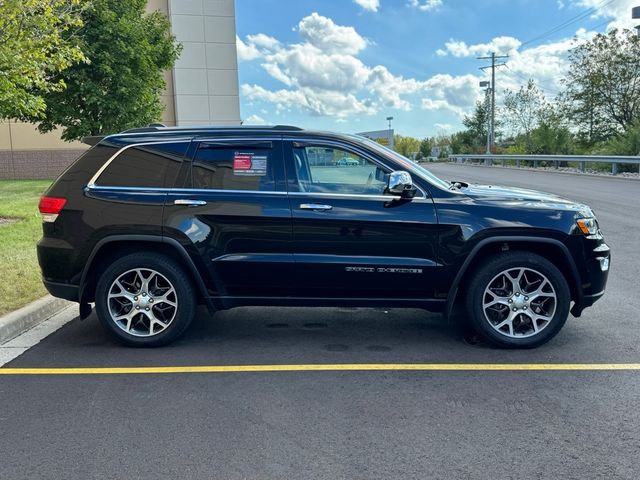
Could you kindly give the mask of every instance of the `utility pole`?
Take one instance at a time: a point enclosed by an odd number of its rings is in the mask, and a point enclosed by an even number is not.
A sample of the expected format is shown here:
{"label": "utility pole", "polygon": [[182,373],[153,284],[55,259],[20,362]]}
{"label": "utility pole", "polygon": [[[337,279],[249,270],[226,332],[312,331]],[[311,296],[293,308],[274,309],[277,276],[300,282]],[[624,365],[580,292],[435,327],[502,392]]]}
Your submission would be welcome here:
{"label": "utility pole", "polygon": [[503,63],[496,64],[496,60],[508,58],[508,55],[503,55],[499,56],[492,52],[490,56],[481,57],[477,57],[477,59],[484,60],[491,60],[491,65],[480,67],[483,71],[488,68],[491,68],[491,113],[490,136],[490,148],[494,146],[495,140],[495,94],[496,90],[495,75],[495,71],[496,67],[507,65]]}
{"label": "utility pole", "polygon": [[489,114],[489,96],[491,89],[491,83],[488,81],[482,81],[478,83],[481,88],[485,88],[485,105],[487,120],[487,133],[486,150],[486,154],[491,154],[490,142],[491,136],[491,118]]}

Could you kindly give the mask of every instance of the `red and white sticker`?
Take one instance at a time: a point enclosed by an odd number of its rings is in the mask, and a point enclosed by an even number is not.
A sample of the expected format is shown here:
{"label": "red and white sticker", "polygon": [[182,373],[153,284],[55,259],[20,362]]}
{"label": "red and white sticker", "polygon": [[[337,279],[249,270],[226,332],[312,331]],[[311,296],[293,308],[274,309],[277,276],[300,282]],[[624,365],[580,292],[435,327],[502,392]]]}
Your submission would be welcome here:
{"label": "red and white sticker", "polygon": [[244,153],[235,153],[234,157],[233,166],[234,171],[241,170],[239,171],[251,170],[252,164],[252,159],[253,155],[249,153],[250,154]]}
{"label": "red and white sticker", "polygon": [[254,155],[253,153],[235,152],[233,162],[233,169],[234,175],[249,176],[266,176],[267,172],[267,155]]}

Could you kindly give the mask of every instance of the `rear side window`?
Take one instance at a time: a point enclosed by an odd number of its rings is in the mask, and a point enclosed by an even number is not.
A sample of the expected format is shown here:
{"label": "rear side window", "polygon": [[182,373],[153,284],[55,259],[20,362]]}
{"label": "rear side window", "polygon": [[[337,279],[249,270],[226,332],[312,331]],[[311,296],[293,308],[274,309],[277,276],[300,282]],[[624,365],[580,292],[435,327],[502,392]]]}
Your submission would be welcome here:
{"label": "rear side window", "polygon": [[181,165],[182,160],[187,150],[189,142],[177,142],[149,145],[143,145],[128,148],[120,153],[107,167],[96,182],[99,186],[158,188],[172,187]]}
{"label": "rear side window", "polygon": [[270,141],[252,145],[229,145],[210,143],[203,143],[199,146],[192,163],[192,187],[198,189],[235,190],[266,191],[275,191],[276,187],[274,165],[274,156]]}

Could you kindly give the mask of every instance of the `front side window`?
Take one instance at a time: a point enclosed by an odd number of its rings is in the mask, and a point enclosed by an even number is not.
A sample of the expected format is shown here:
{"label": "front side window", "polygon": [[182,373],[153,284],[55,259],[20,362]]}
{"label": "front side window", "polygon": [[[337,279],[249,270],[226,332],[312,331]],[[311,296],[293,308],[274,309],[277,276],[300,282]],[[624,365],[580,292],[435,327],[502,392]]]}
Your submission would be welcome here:
{"label": "front side window", "polygon": [[188,142],[167,143],[135,146],[125,149],[111,162],[97,180],[96,183],[100,186],[129,187],[158,188],[172,187],[189,144]]}
{"label": "front side window", "polygon": [[275,191],[273,149],[264,147],[254,146],[209,144],[203,143],[199,147],[193,160],[192,169],[192,182],[193,188],[202,189],[231,190],[266,191]]}
{"label": "front side window", "polygon": [[299,189],[304,192],[358,194],[380,195],[384,193],[388,176],[387,172],[371,161],[355,153],[335,147],[321,146],[294,146],[293,153],[294,157],[293,162],[298,183]]}

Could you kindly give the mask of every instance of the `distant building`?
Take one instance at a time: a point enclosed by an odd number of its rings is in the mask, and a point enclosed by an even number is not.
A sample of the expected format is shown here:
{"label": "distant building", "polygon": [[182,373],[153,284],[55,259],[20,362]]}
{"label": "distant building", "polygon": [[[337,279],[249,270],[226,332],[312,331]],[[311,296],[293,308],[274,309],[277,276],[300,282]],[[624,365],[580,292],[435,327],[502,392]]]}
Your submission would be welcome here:
{"label": "distant building", "polygon": [[[165,125],[236,124],[240,122],[238,76],[236,44],[235,9],[234,0],[148,0],[147,11],[160,10],[168,15],[173,33],[183,46],[183,51],[174,68],[165,73],[166,89],[160,98],[166,107],[161,120]],[[39,134],[34,125],[16,122],[1,122],[0,127],[0,179],[15,178],[52,178],[58,174],[87,147],[79,142],[63,142],[57,132]]]}
{"label": "distant building", "polygon": [[383,145],[393,149],[394,147],[394,129],[384,129],[386,130],[371,131],[358,133],[358,135],[364,136],[373,140]]}

